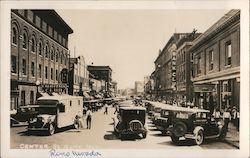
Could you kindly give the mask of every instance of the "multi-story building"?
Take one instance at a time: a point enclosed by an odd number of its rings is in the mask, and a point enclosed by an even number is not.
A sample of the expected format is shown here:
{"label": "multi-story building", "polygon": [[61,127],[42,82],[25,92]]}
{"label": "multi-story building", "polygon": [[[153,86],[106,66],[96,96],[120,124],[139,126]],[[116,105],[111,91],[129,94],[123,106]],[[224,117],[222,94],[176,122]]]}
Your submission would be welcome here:
{"label": "multi-story building", "polygon": [[116,96],[118,91],[117,88],[117,82],[116,81],[112,81],[111,84],[111,92],[113,96]]}
{"label": "multi-story building", "polygon": [[188,101],[193,101],[193,88],[190,75],[191,69],[191,61],[190,54],[188,50],[192,45],[194,40],[200,35],[202,34],[200,33],[196,33],[196,31],[195,29],[192,33],[188,34],[185,35],[176,42],[177,49],[176,52],[176,96],[177,102]]}
{"label": "multi-story building", "polygon": [[190,51],[193,55],[194,61],[194,72],[192,80],[194,85],[195,99],[196,104],[205,108],[210,108],[206,106],[212,106],[208,102],[208,98],[212,97],[216,107],[223,109],[226,107],[235,106],[239,108],[240,100],[240,10],[231,10],[220,19],[206,31],[198,38],[194,41],[193,45],[190,49]]}
{"label": "multi-story building", "polygon": [[138,96],[142,96],[144,93],[144,82],[142,81],[135,81],[135,94]]}
{"label": "multi-story building", "polygon": [[78,95],[83,96],[84,93],[82,92],[90,91],[89,84],[89,73],[87,69],[87,65],[83,56],[80,56],[76,58],[70,58],[69,75],[68,77],[69,81],[69,94],[72,95]]}
{"label": "multi-story building", "polygon": [[108,95],[111,94],[112,80],[112,69],[108,66],[98,66],[88,65],[87,70],[88,68],[89,74],[89,78],[92,78],[98,80],[104,80],[105,82],[105,89],[104,89]]}
{"label": "multi-story building", "polygon": [[174,94],[176,90],[176,51],[177,47],[176,46],[176,42],[182,37],[188,34],[186,33],[174,33],[169,40],[165,46],[162,51],[159,51],[159,54],[155,61],[155,65],[154,78],[155,86],[154,91],[155,89],[156,97],[159,98],[169,100],[173,100],[174,98]]}
{"label": "multi-story building", "polygon": [[74,32],[54,10],[11,10],[11,110],[17,109],[19,105],[33,104],[35,102],[36,98],[40,96],[38,92],[49,92],[50,94],[54,92],[63,93],[67,93],[67,86],[68,60],[69,56],[68,47],[68,35]]}

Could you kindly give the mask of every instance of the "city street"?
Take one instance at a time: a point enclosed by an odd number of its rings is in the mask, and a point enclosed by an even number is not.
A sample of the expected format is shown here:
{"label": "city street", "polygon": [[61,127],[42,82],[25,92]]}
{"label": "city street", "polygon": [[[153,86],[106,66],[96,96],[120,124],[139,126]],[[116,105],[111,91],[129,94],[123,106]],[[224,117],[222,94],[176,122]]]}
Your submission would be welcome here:
{"label": "city street", "polygon": [[26,126],[20,127],[15,127],[11,128],[11,148],[32,148],[36,149],[45,148],[66,148],[95,149],[109,149],[113,148],[122,149],[136,149],[134,148],[143,149],[147,148],[162,149],[178,148],[199,149],[235,149],[235,148],[223,142],[216,140],[207,140],[200,146],[194,145],[190,142],[182,140],[178,146],[173,144],[169,136],[162,136],[161,132],[157,131],[155,127],[151,122],[152,121],[147,120],[146,125],[148,132],[146,139],[139,138],[126,140],[121,140],[116,137],[113,132],[113,117],[115,117],[114,112],[114,108],[110,107],[109,106],[108,115],[103,114],[104,110],[105,109],[101,109],[97,112],[93,113],[92,120],[92,126],[90,130],[86,129],[79,130],[67,128],[61,130],[55,134],[51,136],[44,135],[40,133],[35,133],[29,136],[26,131]]}

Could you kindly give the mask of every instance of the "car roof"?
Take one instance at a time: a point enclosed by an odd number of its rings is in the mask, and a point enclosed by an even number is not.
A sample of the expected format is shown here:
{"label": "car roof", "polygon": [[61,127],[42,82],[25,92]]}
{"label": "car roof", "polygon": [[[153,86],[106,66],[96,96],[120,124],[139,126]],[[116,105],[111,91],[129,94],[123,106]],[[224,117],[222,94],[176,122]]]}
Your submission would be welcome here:
{"label": "car roof", "polygon": [[60,95],[58,96],[44,96],[37,99],[40,100],[59,100],[57,101],[62,100],[71,99],[76,98],[81,99],[84,97],[78,96],[64,95]]}
{"label": "car roof", "polygon": [[194,113],[200,112],[204,112],[208,113],[210,111],[208,110],[202,109],[198,109],[188,108],[176,106],[171,105],[157,102],[147,101],[149,103],[156,107],[160,107],[162,109],[173,111],[185,112]]}
{"label": "car roof", "polygon": [[120,107],[120,109],[125,110],[146,110],[146,108],[142,107],[137,106],[139,107],[133,106],[129,106],[127,107]]}

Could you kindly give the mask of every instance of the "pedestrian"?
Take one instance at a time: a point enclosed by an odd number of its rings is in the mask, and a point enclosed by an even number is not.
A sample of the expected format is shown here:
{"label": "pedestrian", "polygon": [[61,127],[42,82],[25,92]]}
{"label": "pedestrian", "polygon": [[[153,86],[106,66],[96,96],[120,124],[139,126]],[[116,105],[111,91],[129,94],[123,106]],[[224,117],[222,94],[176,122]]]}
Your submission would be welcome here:
{"label": "pedestrian", "polygon": [[235,106],[234,105],[231,111],[232,119],[232,123],[233,121],[234,126],[236,126],[237,112],[237,110]]}
{"label": "pedestrian", "polygon": [[92,113],[89,107],[86,113],[86,119],[87,125],[87,129],[90,129],[91,127],[92,115]]}
{"label": "pedestrian", "polygon": [[117,105],[119,104],[115,104],[115,110],[114,114],[118,113],[119,106]]}
{"label": "pedestrian", "polygon": [[216,110],[214,112],[214,114],[213,114],[216,121],[219,122],[221,118],[221,113],[219,109],[217,107]]}
{"label": "pedestrian", "polygon": [[106,102],[104,106],[105,109],[104,114],[108,114],[108,106]]}
{"label": "pedestrian", "polygon": [[236,117],[236,126],[238,131],[239,131],[239,127],[240,121],[239,123],[240,119],[240,114],[239,110],[237,110]]}
{"label": "pedestrian", "polygon": [[223,111],[223,116],[224,126],[223,126],[226,130],[227,132],[228,130],[228,126],[229,122],[231,119],[231,115],[229,110],[227,109],[225,109],[224,113]]}

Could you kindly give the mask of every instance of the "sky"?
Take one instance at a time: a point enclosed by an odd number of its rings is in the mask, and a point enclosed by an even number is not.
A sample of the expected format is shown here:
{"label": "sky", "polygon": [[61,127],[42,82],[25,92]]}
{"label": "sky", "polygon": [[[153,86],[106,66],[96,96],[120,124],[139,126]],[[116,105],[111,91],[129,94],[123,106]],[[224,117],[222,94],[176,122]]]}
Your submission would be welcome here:
{"label": "sky", "polygon": [[112,70],[112,79],[118,83],[118,89],[130,88],[134,88],[135,81],[143,81],[145,76],[150,75],[154,70],[154,62],[159,53],[159,49],[163,49],[173,33],[182,33],[191,32],[195,28],[198,32],[202,33],[205,31],[229,11],[227,10],[120,10],[56,10],[57,12],[72,29],[75,32],[69,36],[69,49],[71,53],[71,57],[83,55],[87,64],[100,65],[109,65]]}

